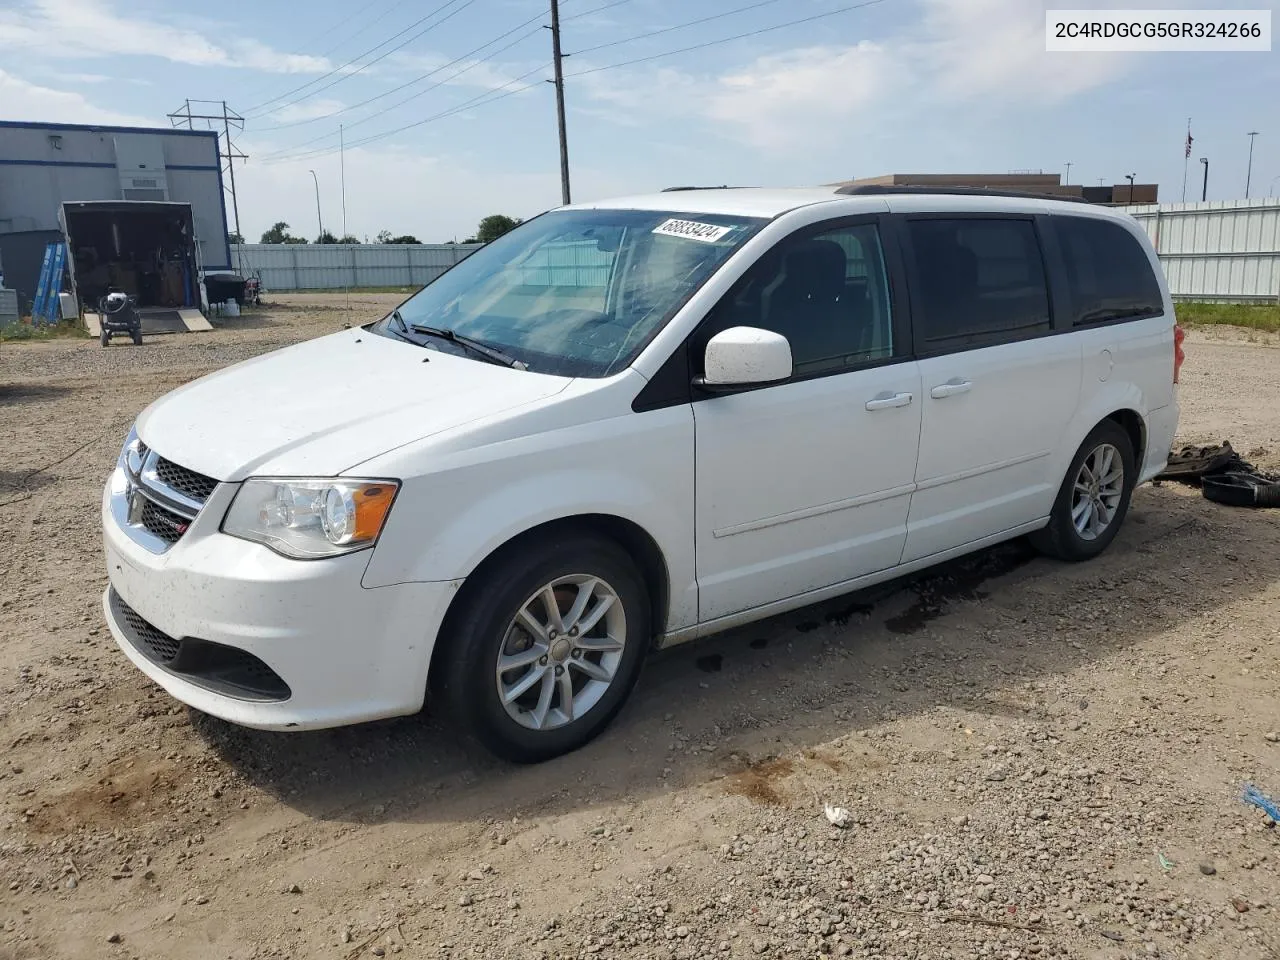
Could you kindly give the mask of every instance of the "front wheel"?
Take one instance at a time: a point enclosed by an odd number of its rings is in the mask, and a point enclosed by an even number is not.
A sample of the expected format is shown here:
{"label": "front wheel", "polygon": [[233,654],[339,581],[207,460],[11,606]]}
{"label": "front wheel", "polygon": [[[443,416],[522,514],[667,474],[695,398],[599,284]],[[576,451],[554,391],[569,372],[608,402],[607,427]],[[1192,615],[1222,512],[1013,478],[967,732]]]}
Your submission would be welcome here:
{"label": "front wheel", "polygon": [[1117,534],[1127,514],[1137,474],[1133,445],[1126,431],[1109,419],[1094,428],[1075,455],[1054,505],[1049,524],[1030,536],[1031,543],[1043,553],[1067,561],[1090,560],[1105,551]]}
{"label": "front wheel", "polygon": [[576,749],[594,738],[614,718],[634,686],[650,641],[650,610],[647,586],[629,556],[612,541],[577,535],[518,547],[483,571],[449,621],[449,635],[440,639],[448,645],[436,665],[443,698],[455,720],[494,753],[513,762],[537,763]]}
{"label": "front wheel", "polygon": [[110,332],[104,325],[100,331],[100,342],[102,347],[107,347],[110,339]]}
{"label": "front wheel", "polygon": [[131,331],[131,337],[132,341],[135,346],[141,346],[143,342],[142,332],[140,328],[136,328]]}

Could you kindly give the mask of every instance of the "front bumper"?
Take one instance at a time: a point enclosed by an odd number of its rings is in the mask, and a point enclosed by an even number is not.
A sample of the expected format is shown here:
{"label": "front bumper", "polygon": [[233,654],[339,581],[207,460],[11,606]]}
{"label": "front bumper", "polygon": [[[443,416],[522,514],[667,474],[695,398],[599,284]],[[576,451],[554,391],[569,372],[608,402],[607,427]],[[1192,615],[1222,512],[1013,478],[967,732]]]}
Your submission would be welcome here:
{"label": "front bumper", "polygon": [[[237,485],[220,484],[181,538],[161,553],[147,548],[126,533],[118,519],[125,478],[118,468],[103,493],[102,518],[109,585],[104,595],[104,612],[113,637],[132,662],[172,696],[203,712],[252,728],[284,730],[317,729],[418,712],[423,706],[429,662],[438,630],[461,581],[404,584],[370,589],[360,586],[370,551],[316,561],[293,561],[258,545],[222,534],[218,527]],[[188,638],[251,655],[284,682],[275,694],[247,690],[180,669],[182,660],[168,665],[139,635],[139,619],[176,645]]]}

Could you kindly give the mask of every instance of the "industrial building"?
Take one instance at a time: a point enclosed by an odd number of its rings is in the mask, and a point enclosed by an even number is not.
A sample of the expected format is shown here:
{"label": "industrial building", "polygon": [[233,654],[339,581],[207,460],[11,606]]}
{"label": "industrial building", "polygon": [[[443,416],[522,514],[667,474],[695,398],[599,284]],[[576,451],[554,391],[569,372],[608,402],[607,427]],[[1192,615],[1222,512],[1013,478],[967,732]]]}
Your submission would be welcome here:
{"label": "industrial building", "polygon": [[[69,218],[78,221],[81,244],[72,244],[70,267],[86,309],[91,305],[90,293],[111,284],[168,305],[199,303],[197,273],[232,270],[217,135],[214,131],[0,121],[0,260],[5,286],[16,289],[24,312],[33,300],[46,244],[65,238]],[[195,254],[167,254],[183,245]]]}
{"label": "industrial building", "polygon": [[1034,173],[976,174],[891,174],[842,182],[836,186],[863,186],[961,187],[1003,190],[1079,198],[1091,203],[1110,205],[1153,204],[1158,202],[1158,184],[1123,183],[1106,186],[1087,186],[1079,184],[1063,184],[1060,174]]}

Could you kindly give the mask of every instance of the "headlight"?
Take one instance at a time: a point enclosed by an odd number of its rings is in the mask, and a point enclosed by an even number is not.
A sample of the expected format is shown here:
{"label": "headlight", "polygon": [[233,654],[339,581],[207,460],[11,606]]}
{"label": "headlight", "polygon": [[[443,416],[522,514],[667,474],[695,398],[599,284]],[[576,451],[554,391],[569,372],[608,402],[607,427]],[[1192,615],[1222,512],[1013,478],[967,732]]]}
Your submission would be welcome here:
{"label": "headlight", "polygon": [[285,556],[297,559],[314,559],[344,554],[372,546],[377,540],[398,490],[399,482],[382,480],[306,479],[249,479],[241,485],[223,521],[223,533],[263,544]]}

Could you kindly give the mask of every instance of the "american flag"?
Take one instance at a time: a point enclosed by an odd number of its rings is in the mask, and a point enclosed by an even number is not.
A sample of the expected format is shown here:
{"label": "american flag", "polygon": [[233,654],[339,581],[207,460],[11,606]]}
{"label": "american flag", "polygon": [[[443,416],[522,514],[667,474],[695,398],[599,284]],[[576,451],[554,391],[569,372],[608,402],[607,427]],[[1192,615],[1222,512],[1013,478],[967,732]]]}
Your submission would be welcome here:
{"label": "american flag", "polygon": [[1189,127],[1188,129],[1185,147],[1185,155],[1187,159],[1191,156],[1193,139]]}

